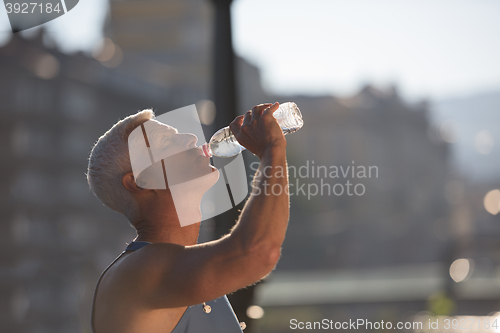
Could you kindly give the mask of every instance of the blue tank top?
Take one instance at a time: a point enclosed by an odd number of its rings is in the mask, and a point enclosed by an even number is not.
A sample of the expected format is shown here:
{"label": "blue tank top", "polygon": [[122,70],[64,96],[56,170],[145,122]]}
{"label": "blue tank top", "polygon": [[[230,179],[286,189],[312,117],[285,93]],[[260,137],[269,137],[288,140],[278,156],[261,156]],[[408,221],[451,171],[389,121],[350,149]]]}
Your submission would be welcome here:
{"label": "blue tank top", "polygon": [[[208,314],[203,310],[204,304],[199,304],[188,306],[183,315],[171,333],[199,333],[203,332],[212,333],[242,333],[244,328],[244,323],[239,324],[235,314],[226,296],[226,295],[205,303],[206,305],[210,306],[211,310]],[[95,333],[94,324],[94,313],[95,301],[99,284],[103,276],[106,272],[124,253],[137,250],[152,243],[146,242],[139,241],[130,243],[118,258],[110,264],[102,274],[95,289],[92,311],[92,315],[91,324],[93,332]]]}

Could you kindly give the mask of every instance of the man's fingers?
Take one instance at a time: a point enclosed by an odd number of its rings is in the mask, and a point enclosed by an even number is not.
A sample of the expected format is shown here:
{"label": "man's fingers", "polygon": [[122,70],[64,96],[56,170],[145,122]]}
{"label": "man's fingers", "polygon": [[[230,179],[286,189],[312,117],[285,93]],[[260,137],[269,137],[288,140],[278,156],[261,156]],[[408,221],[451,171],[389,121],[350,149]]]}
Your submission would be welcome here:
{"label": "man's fingers", "polygon": [[271,103],[264,103],[257,105],[252,108],[252,111],[256,109],[262,108],[264,109],[269,106],[273,104]]}
{"label": "man's fingers", "polygon": [[273,104],[269,103],[266,103],[254,106],[253,108],[245,113],[245,115],[241,115],[235,118],[235,120],[230,124],[230,128],[234,135],[241,134],[241,127],[249,125],[252,121],[257,119],[266,112],[270,109],[274,112],[279,106],[277,102]]}
{"label": "man's fingers", "polygon": [[240,129],[243,123],[244,117],[245,116],[241,115],[237,117],[229,125],[231,131],[235,136],[239,134],[240,133]]}
{"label": "man's fingers", "polygon": [[243,121],[243,123],[241,124],[245,125],[249,124],[251,120],[253,117],[252,118],[253,111],[247,111],[244,116]]}
{"label": "man's fingers", "polygon": [[268,107],[272,105],[271,103],[266,103],[255,106],[252,110],[252,115],[251,120],[258,119],[262,114],[264,110]]}
{"label": "man's fingers", "polygon": [[279,107],[279,103],[277,102],[275,102],[275,103],[271,105],[264,110],[262,114],[265,115],[270,114],[272,115]]}

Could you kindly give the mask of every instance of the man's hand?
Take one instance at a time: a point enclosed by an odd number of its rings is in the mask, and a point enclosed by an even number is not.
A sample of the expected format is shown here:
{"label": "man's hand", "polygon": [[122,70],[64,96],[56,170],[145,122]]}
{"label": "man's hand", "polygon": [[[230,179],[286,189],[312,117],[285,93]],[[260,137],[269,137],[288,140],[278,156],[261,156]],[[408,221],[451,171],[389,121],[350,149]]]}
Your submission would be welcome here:
{"label": "man's hand", "polygon": [[279,102],[272,104],[268,103],[255,106],[244,115],[236,117],[234,121],[229,126],[239,143],[261,159],[265,153],[273,149],[284,149],[286,146],[286,141],[283,133],[273,114],[279,108]]}

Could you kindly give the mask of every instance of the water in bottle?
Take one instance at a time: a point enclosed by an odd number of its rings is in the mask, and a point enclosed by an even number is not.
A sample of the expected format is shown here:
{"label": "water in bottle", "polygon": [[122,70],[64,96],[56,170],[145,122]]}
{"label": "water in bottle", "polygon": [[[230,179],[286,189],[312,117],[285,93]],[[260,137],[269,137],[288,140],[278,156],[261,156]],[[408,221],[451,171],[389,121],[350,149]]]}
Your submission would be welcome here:
{"label": "water in bottle", "polygon": [[[208,143],[206,143],[202,146],[205,156],[209,157],[213,156],[222,157],[232,157],[242,152],[246,148],[240,145],[231,131],[228,127],[224,127],[214,134]],[[285,135],[299,130],[303,125],[303,120],[299,109],[295,103],[291,102],[287,102],[280,105],[278,109],[273,114]]]}

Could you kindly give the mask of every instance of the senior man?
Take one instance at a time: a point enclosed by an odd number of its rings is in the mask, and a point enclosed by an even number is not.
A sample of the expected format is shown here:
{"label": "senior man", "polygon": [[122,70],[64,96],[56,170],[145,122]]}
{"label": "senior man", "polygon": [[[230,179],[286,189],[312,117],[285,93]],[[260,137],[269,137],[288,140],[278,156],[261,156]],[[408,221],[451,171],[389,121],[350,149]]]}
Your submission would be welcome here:
{"label": "senior man", "polygon": [[[278,262],[289,218],[288,175],[283,176],[282,170],[286,170],[286,140],[273,114],[278,108],[278,103],[258,105],[232,122],[229,127],[239,142],[260,159],[260,169],[267,172],[256,172],[254,189],[231,232],[218,240],[197,244],[200,222],[182,226],[179,221],[180,214],[201,218],[200,207],[201,196],[218,180],[218,170],[211,166],[208,158],[201,156],[201,148],[196,147],[196,137],[178,132],[163,124],[165,133],[169,133],[170,144],[182,151],[195,151],[183,157],[183,166],[177,169],[195,176],[195,186],[188,186],[181,204],[173,202],[171,189],[146,189],[137,184],[131,169],[127,140],[132,131],[149,120],[154,121],[152,111],[146,110],[121,120],[100,138],[91,152],[87,176],[90,187],[106,206],[126,216],[138,235],[125,250],[102,274],[96,287],[92,312],[92,327],[95,333],[190,333],[194,332],[223,333],[242,332],[240,325],[225,295],[255,283],[270,273]],[[279,196],[262,190],[266,186],[282,186]]]}

